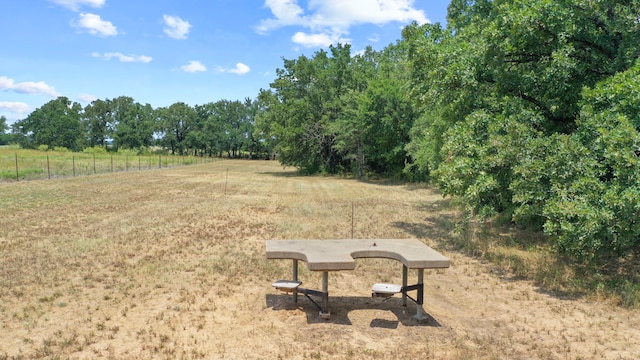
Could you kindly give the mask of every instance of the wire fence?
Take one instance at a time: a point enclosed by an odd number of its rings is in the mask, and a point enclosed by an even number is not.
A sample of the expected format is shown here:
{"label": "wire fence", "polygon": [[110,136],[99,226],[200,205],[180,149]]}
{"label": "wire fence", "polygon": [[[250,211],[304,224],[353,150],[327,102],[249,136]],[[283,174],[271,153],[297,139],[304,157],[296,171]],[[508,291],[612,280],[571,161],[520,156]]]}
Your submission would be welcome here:
{"label": "wire fence", "polygon": [[141,155],[97,154],[54,152],[43,152],[24,150],[17,151],[0,151],[0,182],[12,182],[82,176],[117,172],[149,170],[211,162],[213,158],[190,156],[164,155]]}

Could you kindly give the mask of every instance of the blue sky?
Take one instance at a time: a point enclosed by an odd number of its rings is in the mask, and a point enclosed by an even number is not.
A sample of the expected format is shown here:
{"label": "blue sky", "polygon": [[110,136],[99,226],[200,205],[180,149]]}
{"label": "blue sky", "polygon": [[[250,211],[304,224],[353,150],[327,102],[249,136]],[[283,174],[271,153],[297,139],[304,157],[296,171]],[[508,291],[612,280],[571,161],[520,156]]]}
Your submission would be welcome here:
{"label": "blue sky", "polygon": [[378,51],[401,38],[401,27],[411,22],[445,22],[448,0],[119,0],[1,0],[0,5],[0,32],[3,36],[0,64],[0,113],[11,122],[26,117],[29,113],[58,96],[64,96],[85,106],[93,100],[129,96],[139,103],[160,107],[182,101],[192,106],[220,100],[242,100],[247,97],[255,98],[261,88],[266,89],[275,78],[275,70],[283,65],[282,58],[294,59],[301,55],[313,56],[315,52],[338,42],[351,44],[353,53],[360,51],[369,45]]}

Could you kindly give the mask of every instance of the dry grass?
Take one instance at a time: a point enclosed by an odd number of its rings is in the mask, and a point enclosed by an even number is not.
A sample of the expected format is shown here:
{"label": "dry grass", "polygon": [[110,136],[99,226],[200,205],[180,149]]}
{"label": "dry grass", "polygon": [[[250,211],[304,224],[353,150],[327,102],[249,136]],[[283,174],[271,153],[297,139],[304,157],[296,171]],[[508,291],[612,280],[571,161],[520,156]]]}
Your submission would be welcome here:
{"label": "dry grass", "polygon": [[[559,296],[526,280],[506,275],[503,270],[458,251],[457,214],[436,192],[421,186],[365,183],[347,179],[297,176],[272,162],[224,161],[171,169],[101,175],[76,178],[0,184],[0,359],[54,358],[175,359],[212,358],[315,359],[432,358],[465,359],[469,358],[628,359],[640,357],[639,313],[614,307],[604,302]],[[303,297],[297,305],[271,288],[271,281],[288,276],[291,263],[264,259],[264,240],[276,238],[350,238],[352,231],[357,238],[419,238],[452,258],[452,269],[426,272],[426,311],[431,318],[422,324],[412,319],[414,306],[402,307],[399,298],[384,300],[369,298],[371,284],[382,281],[399,282],[401,265],[391,260],[359,260],[355,271],[330,274],[332,318],[328,321],[320,320],[313,305]],[[302,267],[301,276],[308,287],[320,287],[320,277]]]}

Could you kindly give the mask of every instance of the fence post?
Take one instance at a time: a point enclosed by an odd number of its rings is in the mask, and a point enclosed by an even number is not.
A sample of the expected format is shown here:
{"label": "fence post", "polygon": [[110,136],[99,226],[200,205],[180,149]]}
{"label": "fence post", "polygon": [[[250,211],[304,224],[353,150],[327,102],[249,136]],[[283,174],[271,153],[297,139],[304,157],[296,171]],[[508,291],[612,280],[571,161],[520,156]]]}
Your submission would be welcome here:
{"label": "fence post", "polygon": [[49,181],[51,178],[50,169],[50,165],[49,156],[47,153],[47,163],[48,177]]}
{"label": "fence post", "polygon": [[16,175],[16,181],[19,182],[19,172],[18,159],[18,155],[16,151],[15,157],[15,161]]}
{"label": "fence post", "polygon": [[225,184],[224,191],[224,195],[226,195],[227,186],[228,180],[228,176],[229,170],[227,167],[226,173]]}
{"label": "fence post", "polygon": [[351,239],[354,239],[354,204],[355,203],[351,202]]}

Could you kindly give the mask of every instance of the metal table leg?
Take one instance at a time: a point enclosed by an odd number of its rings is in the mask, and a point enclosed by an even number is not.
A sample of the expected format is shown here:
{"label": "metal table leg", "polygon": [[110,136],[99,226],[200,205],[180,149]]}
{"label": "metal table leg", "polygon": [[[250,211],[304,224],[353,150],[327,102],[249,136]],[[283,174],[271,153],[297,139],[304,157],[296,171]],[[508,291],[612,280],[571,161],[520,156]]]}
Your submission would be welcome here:
{"label": "metal table leg", "polygon": [[[293,281],[298,281],[298,260],[294,258],[293,262],[292,275]],[[296,304],[297,303],[298,297],[298,293],[297,289],[294,289],[293,292],[293,300]]]}
{"label": "metal table leg", "polygon": [[[406,265],[403,265],[402,278],[402,286],[404,290],[407,287],[408,283],[408,269]],[[407,296],[405,291],[403,291],[402,294],[402,306],[407,306]]]}
{"label": "metal table leg", "polygon": [[427,319],[427,317],[422,306],[424,301],[424,280],[423,282],[424,274],[424,269],[418,269],[417,299],[416,304],[417,308],[417,312],[414,318],[418,320],[423,320]]}

